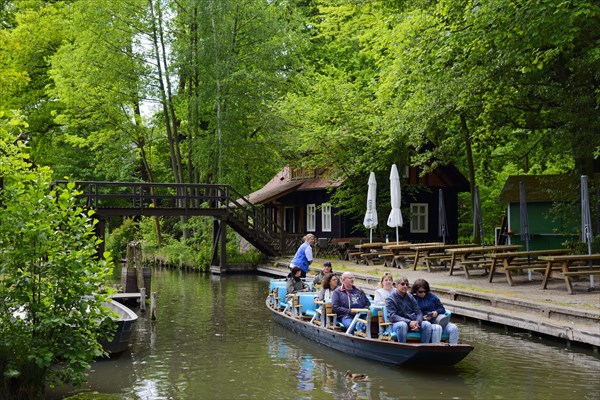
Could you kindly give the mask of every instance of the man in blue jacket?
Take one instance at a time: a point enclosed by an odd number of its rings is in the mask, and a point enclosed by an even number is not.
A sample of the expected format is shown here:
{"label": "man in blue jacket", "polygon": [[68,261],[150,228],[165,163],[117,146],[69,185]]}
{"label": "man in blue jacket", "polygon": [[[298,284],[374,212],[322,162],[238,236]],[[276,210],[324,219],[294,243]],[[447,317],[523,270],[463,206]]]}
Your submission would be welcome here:
{"label": "man in blue jacket", "polygon": [[420,331],[421,335],[421,342],[426,343],[430,342],[432,335],[432,326],[430,322],[424,320],[416,299],[409,293],[409,285],[407,277],[402,277],[395,280],[395,285],[396,289],[386,300],[386,310],[389,321],[393,323],[392,328],[396,333],[398,342],[405,343],[409,329],[414,332]]}
{"label": "man in blue jacket", "polygon": [[355,316],[353,309],[360,309],[369,308],[371,302],[363,291],[355,286],[354,285],[354,275],[350,272],[344,272],[341,277],[342,285],[333,292],[331,302],[332,300],[332,311],[338,315],[338,319],[345,327],[349,327]]}

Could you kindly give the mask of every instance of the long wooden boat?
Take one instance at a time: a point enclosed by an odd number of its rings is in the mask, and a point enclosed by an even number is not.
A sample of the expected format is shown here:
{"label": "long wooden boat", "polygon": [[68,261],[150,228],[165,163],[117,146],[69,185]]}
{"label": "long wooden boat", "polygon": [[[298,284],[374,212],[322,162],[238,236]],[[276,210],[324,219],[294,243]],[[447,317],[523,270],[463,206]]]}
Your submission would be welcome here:
{"label": "long wooden boat", "polygon": [[318,325],[310,321],[299,318],[280,308],[270,295],[266,303],[272,314],[274,321],[296,333],[318,343],[350,355],[394,365],[425,365],[433,367],[439,365],[453,365],[461,361],[473,350],[473,346],[465,344],[400,343],[393,341],[376,338],[356,336],[341,331]]}

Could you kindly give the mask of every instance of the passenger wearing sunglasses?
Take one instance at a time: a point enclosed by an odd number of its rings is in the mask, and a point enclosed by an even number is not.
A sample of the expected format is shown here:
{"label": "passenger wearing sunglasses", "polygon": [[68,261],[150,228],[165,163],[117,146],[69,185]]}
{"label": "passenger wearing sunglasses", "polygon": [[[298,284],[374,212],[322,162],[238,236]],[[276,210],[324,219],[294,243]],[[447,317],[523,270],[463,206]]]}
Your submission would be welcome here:
{"label": "passenger wearing sunglasses", "polygon": [[[393,323],[392,328],[395,331],[398,342],[405,343],[407,336],[409,330],[415,332],[421,332],[421,343],[428,343],[432,338],[432,326],[430,322],[423,320],[423,316],[415,298],[409,292],[409,284],[407,278],[403,277],[395,280],[395,285],[396,289],[386,300],[386,308],[388,319]],[[434,335],[437,342],[441,341],[441,335]]]}
{"label": "passenger wearing sunglasses", "polygon": [[[458,326],[448,322],[448,318],[445,314],[446,311],[439,297],[432,293],[431,294],[429,283],[423,279],[416,279],[412,286],[412,294],[416,299],[420,309],[424,316],[423,319],[432,323],[435,324],[432,336],[434,341],[438,338],[434,337],[439,334],[446,333],[450,344],[457,344],[459,339]],[[437,324],[443,329],[435,329]]]}

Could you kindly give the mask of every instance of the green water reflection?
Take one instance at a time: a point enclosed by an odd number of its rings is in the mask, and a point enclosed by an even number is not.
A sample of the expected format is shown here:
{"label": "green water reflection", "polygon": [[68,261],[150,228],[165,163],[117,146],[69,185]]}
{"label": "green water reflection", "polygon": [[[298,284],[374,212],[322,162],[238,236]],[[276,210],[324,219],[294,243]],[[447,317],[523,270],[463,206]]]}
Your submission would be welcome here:
{"label": "green water reflection", "polygon": [[[70,395],[80,399],[263,399],[402,399],[406,398],[501,399],[550,399],[557,398],[600,399],[600,359],[590,351],[567,350],[564,345],[544,343],[540,340],[470,323],[458,323],[463,341],[473,344],[476,348],[466,359],[453,368],[417,370],[389,366],[351,357],[308,341],[273,323],[264,304],[269,279],[255,276],[230,276],[221,278],[167,270],[154,270],[152,290],[158,293],[158,320],[152,323],[146,315],[140,319],[136,338],[131,350],[114,359],[100,361],[94,364],[85,389],[76,391],[67,389],[52,392],[50,397],[59,398]],[[343,376],[347,370],[368,375],[368,382],[350,382]]]}

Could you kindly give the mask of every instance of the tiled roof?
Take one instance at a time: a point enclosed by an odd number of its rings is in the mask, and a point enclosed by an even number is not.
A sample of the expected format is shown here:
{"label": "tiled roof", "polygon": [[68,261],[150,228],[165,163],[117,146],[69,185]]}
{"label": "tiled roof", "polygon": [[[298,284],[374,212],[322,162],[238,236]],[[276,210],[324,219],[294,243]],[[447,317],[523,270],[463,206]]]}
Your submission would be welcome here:
{"label": "tiled roof", "polygon": [[321,189],[333,187],[337,187],[342,183],[342,179],[333,180],[319,176],[315,178],[296,180],[290,180],[290,167],[286,167],[281,171],[263,187],[247,196],[251,203],[256,204],[268,203],[286,195],[294,191]]}

